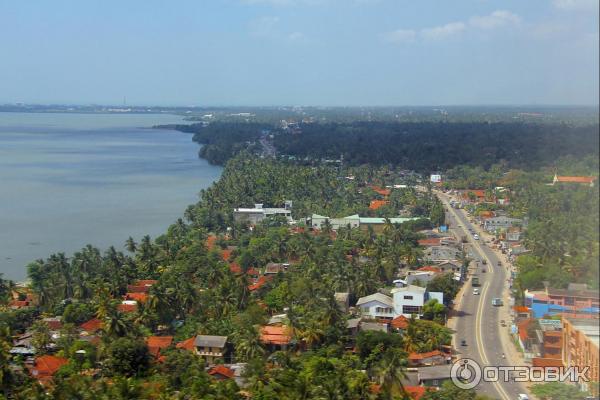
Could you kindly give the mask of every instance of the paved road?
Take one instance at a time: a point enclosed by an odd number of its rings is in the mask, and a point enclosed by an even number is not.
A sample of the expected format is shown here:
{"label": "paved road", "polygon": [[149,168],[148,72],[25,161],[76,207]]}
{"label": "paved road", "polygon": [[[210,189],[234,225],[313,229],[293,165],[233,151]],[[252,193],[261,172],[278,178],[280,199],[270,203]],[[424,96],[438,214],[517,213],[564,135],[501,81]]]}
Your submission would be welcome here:
{"label": "paved road", "polygon": [[[467,248],[467,254],[473,261],[471,265],[471,271],[479,276],[481,295],[473,295],[473,289],[469,280],[466,284],[463,293],[463,297],[456,308],[458,312],[458,317],[455,324],[455,345],[462,358],[470,358],[476,361],[482,366],[494,366],[511,365],[501,354],[510,352],[507,329],[500,325],[500,308],[491,305],[492,298],[503,298],[503,292],[507,279],[506,265],[498,266],[499,260],[491,249],[479,240],[474,240],[473,235],[468,229],[476,230],[476,226],[470,223],[463,210],[457,210],[450,207],[449,202],[449,197],[438,191],[438,196],[448,210],[446,216],[451,228],[458,237],[467,236],[469,242]],[[513,382],[481,383],[475,390],[490,397],[506,400],[517,399],[519,393],[528,393],[522,383]],[[466,340],[467,346],[460,346],[461,340]],[[486,260],[486,265],[482,265],[482,260]],[[503,307],[509,307],[506,303]]]}

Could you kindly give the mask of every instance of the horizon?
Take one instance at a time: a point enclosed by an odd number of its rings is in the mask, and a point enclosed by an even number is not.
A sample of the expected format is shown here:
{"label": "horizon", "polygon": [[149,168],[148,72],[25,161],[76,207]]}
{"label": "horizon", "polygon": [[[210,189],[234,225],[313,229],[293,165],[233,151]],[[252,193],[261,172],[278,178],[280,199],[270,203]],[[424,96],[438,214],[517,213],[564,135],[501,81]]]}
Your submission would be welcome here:
{"label": "horizon", "polygon": [[0,38],[4,52],[0,75],[11,78],[0,83],[0,103],[55,104],[122,104],[125,97],[129,105],[175,107],[275,107],[289,103],[317,107],[512,106],[562,105],[595,106],[599,104],[598,0],[557,0],[541,2],[470,0],[444,5],[430,0],[414,3],[403,3],[387,0],[226,0],[204,3],[182,0],[175,5],[137,0],[124,5],[111,0],[100,5],[61,0],[47,4],[8,2],[0,5]]}

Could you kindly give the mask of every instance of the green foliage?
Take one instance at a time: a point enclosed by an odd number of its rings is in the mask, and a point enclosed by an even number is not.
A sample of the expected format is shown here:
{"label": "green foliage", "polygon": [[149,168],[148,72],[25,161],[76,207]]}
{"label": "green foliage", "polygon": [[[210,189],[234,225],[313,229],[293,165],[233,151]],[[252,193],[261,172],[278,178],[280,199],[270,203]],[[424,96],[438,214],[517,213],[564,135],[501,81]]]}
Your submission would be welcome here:
{"label": "green foliage", "polygon": [[590,394],[580,391],[576,386],[558,382],[551,382],[549,383],[532,385],[531,391],[535,396],[541,400],[583,400]]}
{"label": "green foliage", "polygon": [[127,376],[140,375],[144,374],[148,368],[149,364],[149,357],[147,345],[142,340],[127,338],[119,338],[110,343],[107,349],[107,357],[105,369],[110,374],[118,374]]}

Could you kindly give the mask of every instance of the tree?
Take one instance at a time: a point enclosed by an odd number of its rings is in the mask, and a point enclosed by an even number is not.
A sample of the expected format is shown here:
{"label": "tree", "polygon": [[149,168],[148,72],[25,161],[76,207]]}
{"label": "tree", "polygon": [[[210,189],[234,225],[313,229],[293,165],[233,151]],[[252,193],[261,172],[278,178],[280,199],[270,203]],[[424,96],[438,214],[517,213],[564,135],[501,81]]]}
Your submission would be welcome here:
{"label": "tree", "polygon": [[106,370],[107,374],[118,374],[127,376],[140,375],[146,371],[149,365],[149,356],[147,347],[143,340],[127,338],[118,338],[107,347]]}
{"label": "tree", "polygon": [[32,345],[36,350],[38,354],[44,354],[47,352],[50,345],[52,341],[50,330],[47,323],[38,319],[32,326],[33,335],[32,333]]}
{"label": "tree", "polygon": [[532,394],[533,394],[541,400],[583,400],[590,395],[586,392],[580,391],[576,386],[558,382],[551,382],[549,383],[533,385],[531,389]]}
{"label": "tree", "polygon": [[446,307],[442,304],[439,303],[437,299],[432,299],[425,303],[422,310],[423,318],[427,320],[434,321],[440,324],[444,324],[447,312]]}

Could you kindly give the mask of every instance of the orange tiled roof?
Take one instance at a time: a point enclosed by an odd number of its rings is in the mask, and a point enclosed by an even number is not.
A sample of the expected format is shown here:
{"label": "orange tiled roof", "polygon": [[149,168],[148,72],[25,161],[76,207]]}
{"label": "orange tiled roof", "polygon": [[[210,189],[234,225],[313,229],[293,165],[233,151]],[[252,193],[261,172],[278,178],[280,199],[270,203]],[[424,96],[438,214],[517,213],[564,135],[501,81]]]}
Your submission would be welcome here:
{"label": "orange tiled roof", "polygon": [[524,306],[515,306],[513,307],[514,311],[515,311],[519,313],[526,313],[530,311],[530,309],[528,307]]}
{"label": "orange tiled roof", "polygon": [[419,267],[418,271],[427,272],[432,272],[439,273],[443,271],[439,268],[434,266],[424,266],[420,268]]}
{"label": "orange tiled roof", "polygon": [[376,210],[390,203],[388,202],[390,201],[382,200],[373,200],[370,202],[369,209],[374,210]]}
{"label": "orange tiled roof", "polygon": [[259,289],[267,283],[271,278],[271,276],[260,276],[257,281],[257,282],[248,286],[248,288],[250,291],[254,291]]}
{"label": "orange tiled roof", "polygon": [[206,240],[206,246],[208,250],[211,250],[214,246],[217,239],[217,237],[213,235],[209,235]]}
{"label": "orange tiled roof", "polygon": [[172,336],[151,336],[146,339],[147,346],[150,354],[156,358],[160,358],[160,350],[168,348],[172,344],[173,338]]}
{"label": "orange tiled roof", "polygon": [[597,178],[590,176],[557,176],[557,182],[574,183],[583,183],[590,184]]}
{"label": "orange tiled roof", "polygon": [[224,261],[228,261],[231,256],[232,250],[228,249],[223,249],[221,255],[221,256]]}
{"label": "orange tiled roof", "polygon": [[150,287],[151,286],[141,285],[128,285],[127,288],[127,292],[134,293],[146,293],[149,291]]}
{"label": "orange tiled roof", "polygon": [[533,357],[532,362],[533,367],[563,367],[563,364],[561,359],[541,358],[534,358]]}
{"label": "orange tiled roof", "polygon": [[132,293],[128,292],[124,296],[126,300],[132,300],[144,303],[147,299],[147,294],[145,293]]}
{"label": "orange tiled roof", "polygon": [[26,300],[13,300],[9,302],[8,306],[14,308],[22,308],[27,307],[29,306],[29,302]]}
{"label": "orange tiled roof", "polygon": [[391,322],[391,326],[396,329],[405,329],[408,327],[409,319],[403,315],[400,315],[392,320]]}
{"label": "orange tiled roof", "polygon": [[195,349],[194,340],[195,342],[195,337],[191,337],[191,338],[185,340],[181,342],[177,343],[176,348],[187,350],[191,351]]}
{"label": "orange tiled roof", "polygon": [[212,376],[218,375],[222,376],[226,378],[233,378],[234,376],[234,371],[229,368],[222,365],[218,365],[208,370],[208,374]]}
{"label": "orange tiled roof", "polygon": [[133,284],[136,286],[151,286],[158,283],[158,280],[138,280]]}
{"label": "orange tiled roof", "polygon": [[64,365],[68,363],[68,359],[51,355],[46,355],[35,358],[35,366],[29,367],[30,372],[34,378],[39,379],[43,379],[51,377]]}
{"label": "orange tiled roof", "polygon": [[418,240],[418,244],[421,246],[437,246],[441,244],[441,238],[425,238],[427,239],[422,239]]}
{"label": "orange tiled roof", "polygon": [[241,267],[239,264],[235,263],[231,263],[229,266],[229,269],[232,273],[237,274],[241,274],[242,272]]}
{"label": "orange tiled roof", "polygon": [[289,344],[291,340],[291,336],[289,333],[289,328],[284,326],[263,326],[260,330],[260,339],[262,343],[267,344],[275,344],[280,345],[285,344]]}
{"label": "orange tiled roof", "polygon": [[137,304],[122,304],[124,303],[117,305],[117,310],[124,313],[128,313],[137,311]]}
{"label": "orange tiled roof", "polygon": [[420,360],[436,356],[445,356],[442,352],[438,350],[422,353],[410,353],[408,357],[409,360]]}
{"label": "orange tiled roof", "polygon": [[103,328],[103,322],[96,318],[94,318],[90,320],[81,324],[80,327],[83,331],[85,331],[89,333],[93,333]]}
{"label": "orange tiled roof", "polygon": [[522,341],[524,341],[528,338],[528,334],[527,329],[530,323],[531,323],[531,319],[527,319],[522,321],[517,325],[518,329],[518,333]]}
{"label": "orange tiled roof", "polygon": [[383,196],[389,196],[391,192],[389,189],[385,189],[377,186],[371,186],[372,190],[373,190],[377,193]]}

